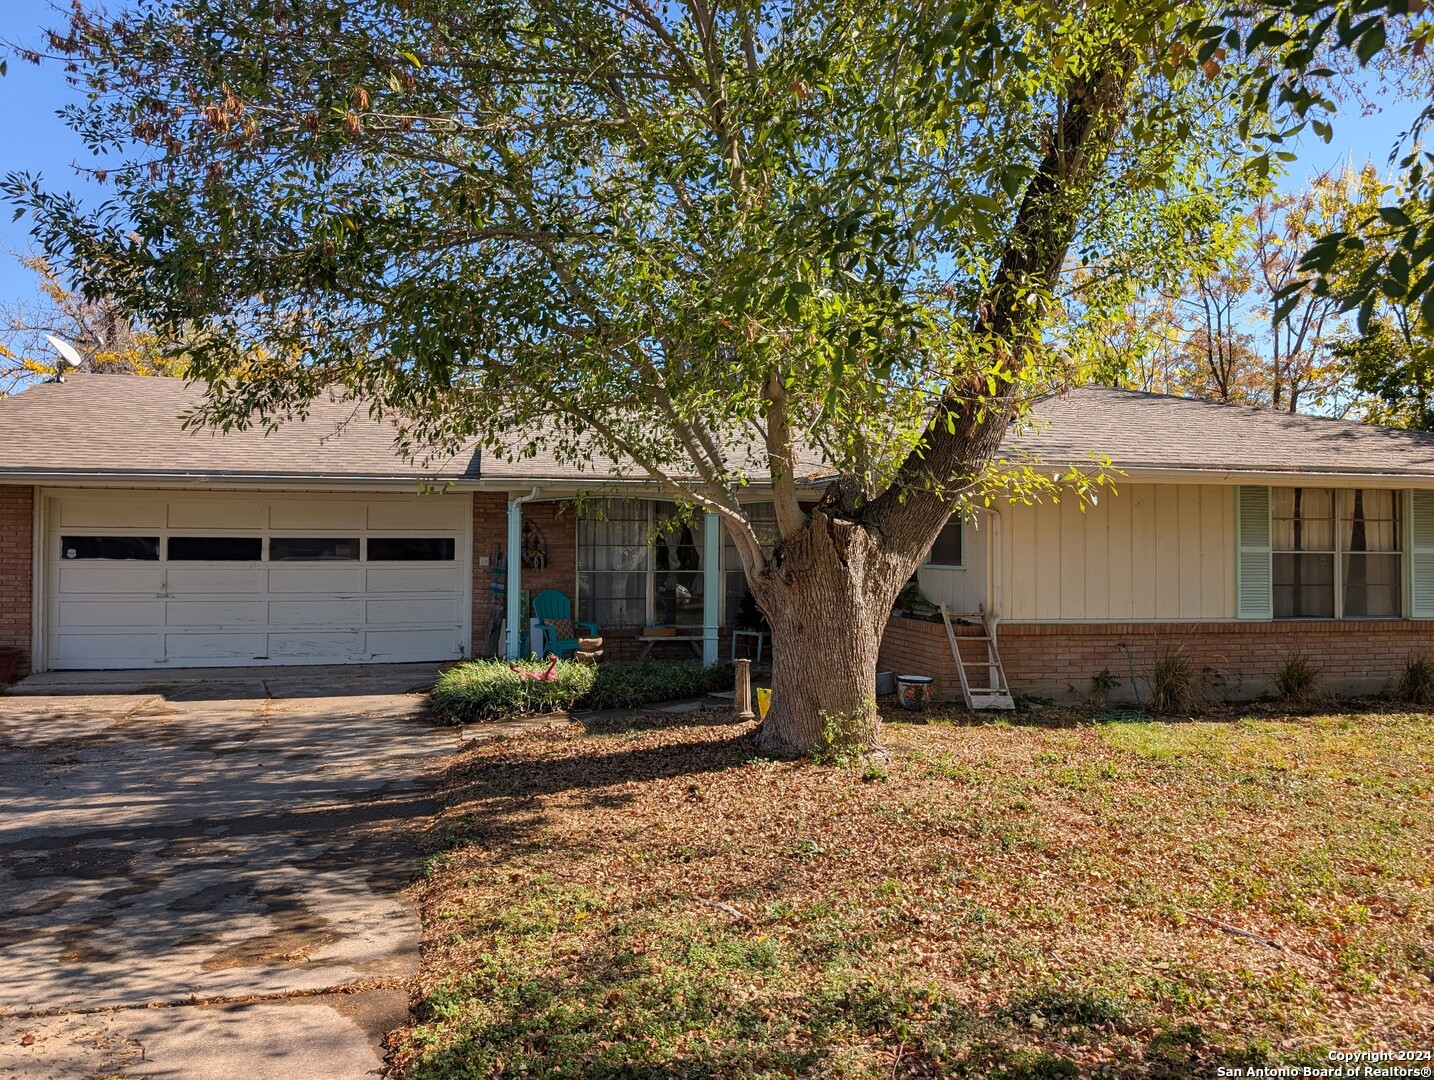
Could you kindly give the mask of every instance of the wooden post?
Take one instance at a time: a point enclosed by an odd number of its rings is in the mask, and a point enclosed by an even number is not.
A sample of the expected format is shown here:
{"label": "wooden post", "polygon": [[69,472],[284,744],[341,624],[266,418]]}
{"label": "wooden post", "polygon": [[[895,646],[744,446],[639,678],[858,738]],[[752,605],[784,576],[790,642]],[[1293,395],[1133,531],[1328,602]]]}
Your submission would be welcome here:
{"label": "wooden post", "polygon": [[752,720],[755,715],[752,710],[752,703],[750,669],[751,659],[738,659],[734,661],[735,672],[734,705],[735,716],[736,720]]}

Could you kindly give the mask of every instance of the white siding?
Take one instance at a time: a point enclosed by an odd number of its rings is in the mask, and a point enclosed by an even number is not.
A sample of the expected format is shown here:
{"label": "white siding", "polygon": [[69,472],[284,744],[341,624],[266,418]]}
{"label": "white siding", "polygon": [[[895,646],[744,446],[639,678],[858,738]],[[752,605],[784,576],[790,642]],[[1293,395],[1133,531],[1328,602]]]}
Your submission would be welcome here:
{"label": "white siding", "polygon": [[989,552],[992,530],[991,515],[978,511],[965,524],[962,538],[963,568],[921,567],[918,571],[918,583],[926,597],[936,603],[945,603],[954,611],[973,611],[986,602],[989,591]]}
{"label": "white siding", "polygon": [[1001,593],[997,604],[1003,619],[1018,621],[1185,621],[1234,619],[1234,505],[1228,486],[1126,483],[1100,494],[1098,504],[1084,508],[1073,498],[1056,503],[1001,508],[1000,543]]}

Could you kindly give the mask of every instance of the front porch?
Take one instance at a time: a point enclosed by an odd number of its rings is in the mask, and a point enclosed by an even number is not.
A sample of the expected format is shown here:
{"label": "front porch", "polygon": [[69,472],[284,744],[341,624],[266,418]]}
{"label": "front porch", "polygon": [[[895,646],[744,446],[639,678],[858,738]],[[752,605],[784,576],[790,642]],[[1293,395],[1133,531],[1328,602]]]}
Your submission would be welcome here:
{"label": "front porch", "polygon": [[[519,492],[474,494],[472,655],[517,658],[533,650],[532,598],[545,589],[555,589],[573,601],[573,619],[599,625],[605,660],[696,658],[706,665],[742,655],[770,659],[771,641],[746,593],[745,577],[717,516],[701,513],[679,516],[673,504],[655,500],[600,500],[579,504],[570,493],[551,493],[541,487]],[[768,531],[764,505],[752,507],[759,531]]]}

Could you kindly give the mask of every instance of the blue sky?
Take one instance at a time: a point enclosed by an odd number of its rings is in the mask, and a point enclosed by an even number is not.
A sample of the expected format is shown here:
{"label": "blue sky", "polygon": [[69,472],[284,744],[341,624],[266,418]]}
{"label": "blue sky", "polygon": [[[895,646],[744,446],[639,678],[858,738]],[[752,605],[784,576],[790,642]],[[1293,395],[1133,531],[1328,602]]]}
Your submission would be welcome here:
{"label": "blue sky", "polygon": [[[92,166],[99,163],[56,115],[57,110],[80,99],[67,85],[61,67],[50,63],[37,67],[11,58],[8,75],[0,80],[0,175],[19,170],[42,175],[51,187],[76,192],[92,202],[102,198],[102,190],[75,173],[76,162]],[[1368,117],[1349,116],[1336,121],[1333,144],[1327,146],[1312,138],[1298,149],[1301,159],[1292,165],[1284,186],[1297,186],[1310,173],[1322,171],[1351,157],[1357,166],[1371,159],[1383,172],[1391,146],[1419,109],[1420,102],[1388,102],[1385,112]],[[10,211],[0,206],[0,305],[31,297],[35,293],[33,277],[8,253],[29,250],[28,220],[12,221]],[[65,16],[49,0],[5,0],[0,18],[0,38],[33,46],[40,44],[42,27],[62,24]]]}

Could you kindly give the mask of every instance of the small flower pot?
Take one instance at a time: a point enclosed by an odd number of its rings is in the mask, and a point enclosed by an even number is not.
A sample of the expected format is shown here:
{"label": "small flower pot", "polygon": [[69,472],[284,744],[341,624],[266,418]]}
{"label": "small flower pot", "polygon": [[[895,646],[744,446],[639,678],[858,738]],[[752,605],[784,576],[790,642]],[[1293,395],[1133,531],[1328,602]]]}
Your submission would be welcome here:
{"label": "small flower pot", "polygon": [[899,702],[906,710],[917,712],[925,711],[930,701],[933,679],[927,676],[917,675],[899,675],[896,679],[896,690]]}

